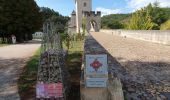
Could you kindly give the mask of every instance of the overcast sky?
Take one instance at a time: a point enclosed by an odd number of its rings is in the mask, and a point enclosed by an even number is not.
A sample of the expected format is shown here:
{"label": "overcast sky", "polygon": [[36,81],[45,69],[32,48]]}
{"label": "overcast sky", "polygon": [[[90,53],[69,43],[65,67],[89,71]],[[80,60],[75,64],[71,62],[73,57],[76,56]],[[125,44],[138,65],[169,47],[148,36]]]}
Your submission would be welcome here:
{"label": "overcast sky", "polygon": [[[123,13],[129,13],[134,11],[149,4],[150,3],[152,3],[156,1],[156,0],[91,0],[93,1],[93,10],[96,11],[102,11],[102,15],[112,14]],[[35,0],[40,7],[48,7],[54,10],[59,12],[61,14],[67,16],[69,16],[71,13],[75,8],[74,0]],[[170,0],[157,0],[158,2],[159,2],[161,7],[170,7]]]}

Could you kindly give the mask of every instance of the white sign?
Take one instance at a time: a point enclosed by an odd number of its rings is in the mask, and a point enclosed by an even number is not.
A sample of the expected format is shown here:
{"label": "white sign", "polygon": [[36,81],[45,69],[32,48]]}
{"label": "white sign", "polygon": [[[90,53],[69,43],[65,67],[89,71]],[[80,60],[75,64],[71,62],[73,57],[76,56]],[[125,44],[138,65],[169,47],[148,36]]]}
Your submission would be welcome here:
{"label": "white sign", "polygon": [[106,87],[107,85],[107,78],[86,78],[86,86],[89,87]]}
{"label": "white sign", "polygon": [[103,75],[107,75],[108,73],[108,68],[107,59],[107,55],[105,54],[103,55],[86,55],[86,75],[94,75],[94,77],[98,75],[100,76]]}
{"label": "white sign", "polygon": [[107,55],[105,54],[100,54],[98,55],[86,55],[86,60],[85,71],[86,87],[105,87],[107,86],[108,74],[108,68]]}

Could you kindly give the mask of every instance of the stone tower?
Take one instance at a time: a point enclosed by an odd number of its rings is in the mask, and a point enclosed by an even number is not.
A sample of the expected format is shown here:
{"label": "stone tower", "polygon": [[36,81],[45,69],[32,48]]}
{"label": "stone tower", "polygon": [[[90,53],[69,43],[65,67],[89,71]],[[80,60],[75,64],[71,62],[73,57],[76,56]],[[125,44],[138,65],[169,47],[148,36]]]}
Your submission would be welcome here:
{"label": "stone tower", "polygon": [[71,12],[71,17],[68,23],[68,33],[76,33],[77,29],[76,31],[76,12],[73,10],[72,14]]}
{"label": "stone tower", "polygon": [[77,27],[76,32],[79,33],[81,32],[82,28],[82,22],[83,18],[82,20],[83,16],[83,12],[88,12],[92,11],[92,0],[75,0],[76,8],[76,25]]}
{"label": "stone tower", "polygon": [[[68,23],[68,33],[80,33],[84,31],[87,32],[93,31],[98,32],[100,30],[101,26],[101,13],[100,11],[94,12],[96,11],[92,11],[92,0],[75,0],[76,12],[74,11],[72,12],[71,17],[71,18]],[[82,27],[83,25],[83,29]],[[82,23],[83,22],[85,23]]]}

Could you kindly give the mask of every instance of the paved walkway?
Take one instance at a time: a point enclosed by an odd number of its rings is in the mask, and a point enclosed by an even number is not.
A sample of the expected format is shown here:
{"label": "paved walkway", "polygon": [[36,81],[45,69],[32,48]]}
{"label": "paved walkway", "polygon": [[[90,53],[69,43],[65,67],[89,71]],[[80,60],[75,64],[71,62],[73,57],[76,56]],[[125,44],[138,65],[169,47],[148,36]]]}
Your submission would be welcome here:
{"label": "paved walkway", "polygon": [[[133,99],[138,100],[137,97],[138,93],[140,95],[145,95],[145,97],[148,97],[157,93],[166,92],[170,92],[170,46],[163,45],[161,44],[157,44],[149,42],[127,38],[122,37],[115,35],[111,35],[103,33],[95,33],[95,32],[90,34],[100,43],[100,45],[104,47],[112,56],[114,58],[118,61],[120,65],[116,69],[116,65],[112,66],[112,70],[115,75],[123,80],[125,87],[131,94],[126,94],[130,96],[127,97],[133,97]],[[149,96],[148,94],[142,94],[145,92],[138,92],[140,91],[145,91],[149,92]],[[154,96],[158,98],[154,98],[153,100],[158,99],[160,97]],[[119,70],[120,66],[122,68],[123,69]],[[150,100],[151,99],[145,98],[146,100]]]}
{"label": "paved walkway", "polygon": [[28,43],[24,44],[20,44],[12,45],[8,46],[0,47],[0,100],[20,100],[18,92],[17,81],[19,77],[20,73],[21,73],[24,66],[30,57],[33,56],[34,52],[40,47],[40,42],[36,41],[31,41]]}
{"label": "paved walkway", "polygon": [[111,35],[103,33],[92,33],[92,36],[115,57],[124,60],[136,61],[149,62],[169,62],[170,64],[170,46],[168,46],[160,44],[153,43],[140,40],[130,39],[132,38],[126,38],[115,35]]}

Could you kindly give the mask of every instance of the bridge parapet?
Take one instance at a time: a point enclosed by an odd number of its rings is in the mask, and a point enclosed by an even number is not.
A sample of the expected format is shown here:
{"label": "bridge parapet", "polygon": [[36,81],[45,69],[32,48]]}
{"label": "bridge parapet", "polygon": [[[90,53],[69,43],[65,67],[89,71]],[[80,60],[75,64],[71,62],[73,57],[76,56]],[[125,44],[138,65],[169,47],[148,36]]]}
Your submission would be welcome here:
{"label": "bridge parapet", "polygon": [[170,45],[170,30],[164,30],[166,31],[160,30],[107,30],[103,29],[99,31],[102,32],[112,35],[119,35],[124,37],[138,39],[138,40],[142,40],[150,42],[158,43],[168,45]]}
{"label": "bridge parapet", "polygon": [[[123,92],[122,89],[122,85],[120,79],[117,79],[119,78],[113,76],[113,73],[111,73],[112,68],[110,66],[114,65],[113,64],[112,58],[110,54],[90,35],[89,34],[86,38],[84,45],[84,53],[82,71],[83,75],[82,73],[81,85],[80,88],[81,86],[80,92],[81,90],[81,100],[124,100]],[[102,54],[107,54],[108,60],[108,77],[107,86],[105,87],[91,88],[85,86],[86,82],[85,75],[86,77],[85,66],[83,65],[86,65],[85,60],[85,55],[87,55],[88,54],[95,54],[93,55]]]}

